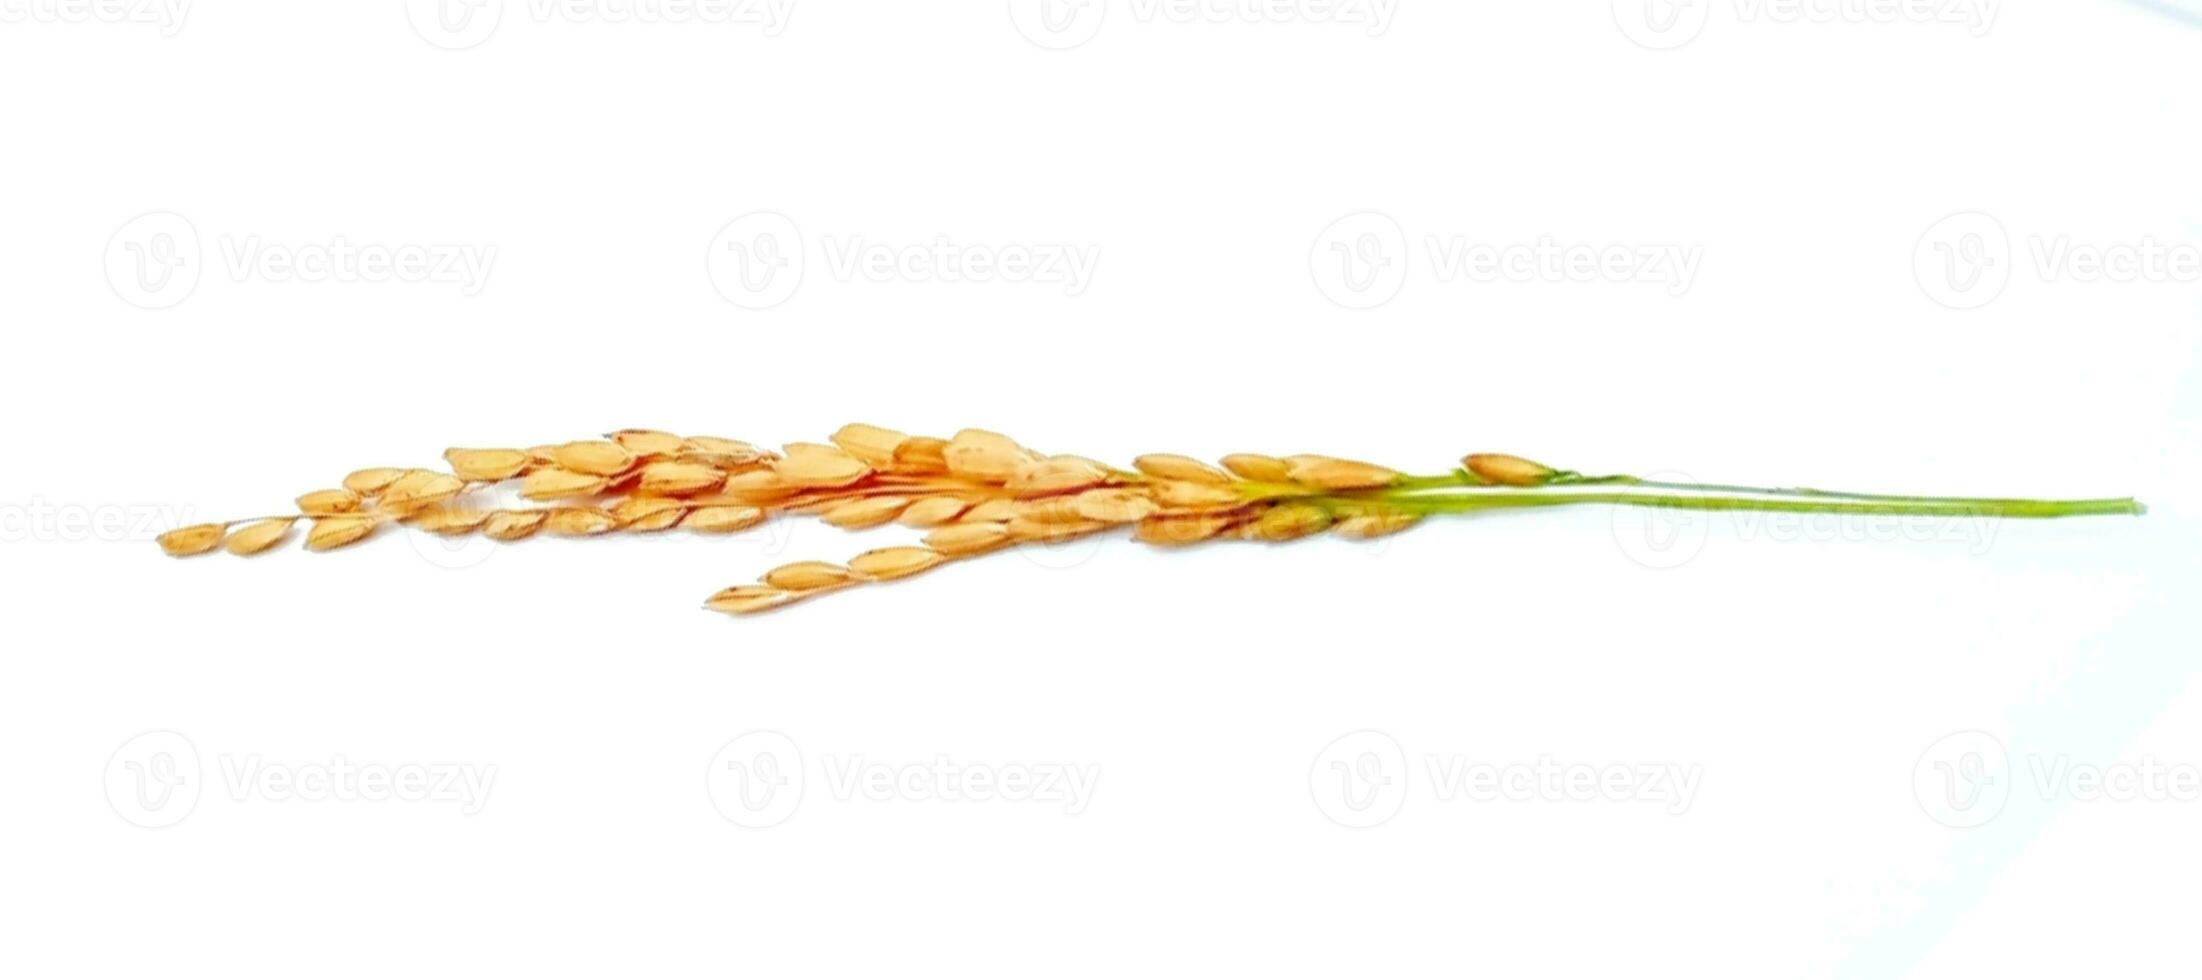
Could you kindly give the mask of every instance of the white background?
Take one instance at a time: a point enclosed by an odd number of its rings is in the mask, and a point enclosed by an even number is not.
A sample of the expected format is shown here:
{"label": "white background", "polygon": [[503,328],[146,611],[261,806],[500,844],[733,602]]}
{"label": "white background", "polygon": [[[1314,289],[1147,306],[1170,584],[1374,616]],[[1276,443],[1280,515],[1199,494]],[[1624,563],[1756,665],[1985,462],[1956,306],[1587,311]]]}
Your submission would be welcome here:
{"label": "white background", "polygon": [[[1028,5],[797,1],[781,23],[745,23],[763,8],[497,4],[440,22],[432,5],[200,1],[151,23],[51,0],[0,0],[0,273],[4,663],[0,677],[0,973],[744,975],[1196,973],[1805,976],[2163,975],[2192,960],[2202,700],[2196,689],[2197,275],[2176,263],[2202,243],[2202,33],[2179,7],[2088,0],[1795,10],[1779,6],[1397,2],[1379,30],[1360,7],[1224,6],[1214,20],[1121,0],[1045,22]],[[2145,498],[2149,516],[1997,525],[1666,521],[1590,509],[1436,522],[1379,545],[1330,540],[1159,553],[1126,541],[984,561],[742,622],[698,610],[702,597],[788,559],[841,558],[878,543],[804,522],[736,537],[551,541],[460,552],[398,534],[337,554],[165,560],[149,539],[173,524],[265,513],[364,464],[431,464],[445,445],[530,445],[641,425],[773,443],[819,437],[852,419],[938,434],[986,425],[1042,448],[1122,461],[1141,452],[1326,451],[1432,473],[1469,450],[1514,450],[1578,469],[1871,490]],[[836,783],[846,766],[936,762],[1003,772],[1069,765],[1100,776],[1082,801],[874,799]],[[1087,282],[852,272],[835,259],[855,245],[1098,254]],[[235,772],[320,772],[345,765],[487,776],[475,801],[290,799]],[[1451,793],[1438,774],[1536,766],[1692,776],[1691,796]],[[1696,255],[1693,274],[1461,275],[1439,257],[1537,248]],[[289,275],[272,261],[336,246],[481,257],[487,276]],[[761,745],[803,795],[776,827],[726,800],[727,762],[754,765]],[[2131,275],[2100,273],[2073,254],[2171,257]],[[765,233],[788,265],[741,268]],[[2144,782],[2092,793],[2081,770]]]}

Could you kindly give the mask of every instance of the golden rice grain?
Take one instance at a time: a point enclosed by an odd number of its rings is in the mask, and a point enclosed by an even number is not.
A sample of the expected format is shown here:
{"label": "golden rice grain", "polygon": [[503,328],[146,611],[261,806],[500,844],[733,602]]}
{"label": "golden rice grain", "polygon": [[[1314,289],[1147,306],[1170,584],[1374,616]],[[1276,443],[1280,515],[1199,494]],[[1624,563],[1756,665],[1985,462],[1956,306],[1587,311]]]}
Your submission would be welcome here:
{"label": "golden rice grain", "polygon": [[1127,488],[1098,488],[1085,491],[1073,498],[1075,513],[1085,519],[1113,524],[1139,521],[1156,513],[1161,509],[1159,504],[1145,493]]}
{"label": "golden rice grain", "polygon": [[688,441],[673,433],[644,429],[624,429],[610,434],[608,438],[623,448],[638,456],[672,456],[688,448]]}
{"label": "golden rice grain", "polygon": [[531,471],[523,478],[520,491],[521,496],[535,500],[548,500],[597,494],[606,489],[609,481],[601,476],[578,472],[556,467],[547,467]]}
{"label": "golden rice grain", "polygon": [[1555,475],[1556,471],[1542,464],[1516,456],[1504,454],[1470,454],[1462,460],[1463,467],[1489,483],[1512,486],[1534,486],[1543,484]]}
{"label": "golden rice grain", "polygon": [[287,537],[297,518],[275,518],[252,523],[241,528],[226,539],[225,548],[229,553],[242,556],[257,554],[273,547]]}
{"label": "golden rice grain", "polygon": [[1099,485],[1109,477],[1106,470],[1089,460],[1071,456],[1054,456],[1017,466],[1005,482],[1005,488],[1020,496],[1036,496],[1071,492]]}
{"label": "golden rice grain", "polygon": [[893,472],[904,474],[925,475],[945,474],[949,472],[945,452],[949,444],[946,440],[930,437],[919,437],[913,436],[896,446],[893,454],[892,467]]}
{"label": "golden rice grain", "polygon": [[360,495],[374,495],[392,482],[405,475],[408,471],[402,468],[379,467],[357,470],[347,475],[341,483],[344,488]]}
{"label": "golden rice grain", "polygon": [[610,511],[622,527],[629,530],[648,531],[665,529],[680,521],[686,512],[686,505],[681,501],[658,497],[635,496],[622,499],[611,507]]}
{"label": "golden rice grain", "polygon": [[1110,525],[1102,522],[1087,520],[1053,521],[1043,521],[1021,516],[1007,521],[1007,528],[1014,539],[1021,542],[1038,542],[1042,543],[1066,540],[1108,529]]}
{"label": "golden rice grain", "polygon": [[1314,487],[1333,490],[1373,489],[1385,486],[1397,481],[1402,474],[1388,468],[1358,461],[1311,455],[1288,457],[1288,475],[1292,482]]}
{"label": "golden rice grain", "polygon": [[552,533],[567,536],[591,536],[611,531],[619,526],[619,520],[611,514],[599,508],[585,507],[562,507],[553,509],[545,520],[544,528]]}
{"label": "golden rice grain", "polygon": [[610,476],[622,473],[635,464],[636,458],[633,452],[618,443],[604,440],[580,440],[559,445],[551,454],[557,465],[569,471],[600,476]]}
{"label": "golden rice grain", "polygon": [[841,487],[857,482],[870,474],[870,468],[865,462],[836,448],[803,444],[790,444],[788,455],[773,464],[772,472],[785,484],[800,487]]}
{"label": "golden rice grain", "polygon": [[1235,512],[1216,512],[1210,513],[1158,516],[1139,521],[1134,530],[1134,538],[1144,543],[1165,546],[1183,546],[1214,538],[1241,521],[1245,515]]}
{"label": "golden rice grain", "polygon": [[758,470],[729,476],[720,490],[720,495],[737,502],[746,503],[767,503],[784,499],[798,493],[803,488],[786,484],[774,470]]}
{"label": "golden rice grain", "polygon": [[956,475],[989,483],[1005,483],[1022,465],[1037,460],[1037,456],[1006,436],[985,430],[965,429],[955,434],[943,451],[944,461],[949,471]]}
{"label": "golden rice grain", "polygon": [[886,495],[856,499],[839,503],[822,513],[822,519],[828,524],[846,529],[857,529],[873,527],[893,521],[910,503],[910,498],[903,496]]}
{"label": "golden rice grain", "polygon": [[1016,517],[1039,523],[1068,523],[1090,520],[1079,512],[1076,497],[1053,497],[1020,501]]}
{"label": "golden rice grain", "polygon": [[946,560],[942,554],[925,547],[909,546],[895,546],[871,550],[858,555],[850,560],[849,569],[860,577],[882,581],[894,580],[916,574],[936,566]]}
{"label": "golden rice grain", "polygon": [[357,512],[363,499],[357,492],[346,489],[330,489],[310,492],[295,499],[296,506],[306,515],[318,515]]}
{"label": "golden rice grain", "polygon": [[1154,501],[1167,508],[1204,508],[1232,507],[1243,503],[1244,499],[1236,487],[1186,481],[1160,480],[1150,484]]}
{"label": "golden rice grain", "polygon": [[465,481],[480,482],[498,482],[515,476],[535,462],[526,452],[508,449],[473,449],[453,448],[447,450],[444,455],[455,475]]}
{"label": "golden rice grain", "polygon": [[400,512],[414,510],[444,501],[456,496],[464,490],[466,484],[457,476],[426,470],[414,470],[408,472],[382,489],[379,502],[383,509]]}
{"label": "golden rice grain", "polygon": [[189,526],[172,530],[160,535],[156,540],[165,553],[171,556],[180,557],[206,553],[221,544],[227,528],[224,524],[210,523]]}
{"label": "golden rice grain", "polygon": [[786,605],[802,597],[799,593],[779,588],[752,585],[731,587],[720,591],[706,600],[707,607],[718,612],[741,614],[760,612]]}
{"label": "golden rice grain", "polygon": [[314,551],[329,551],[358,541],[369,535],[378,524],[377,519],[367,516],[333,516],[315,519],[309,526],[306,539],[306,549]]}
{"label": "golden rice grain", "polygon": [[972,506],[960,497],[942,495],[925,497],[916,501],[902,511],[899,521],[906,526],[918,528],[930,528],[953,520]]}
{"label": "golden rice grain", "polygon": [[411,527],[430,533],[450,535],[467,533],[480,527],[492,516],[486,511],[454,506],[430,507],[411,516],[406,520]]}
{"label": "golden rice grain", "polygon": [[1188,481],[1197,483],[1226,484],[1233,482],[1231,474],[1191,457],[1173,454],[1149,454],[1135,458],[1134,465],[1141,473],[1161,479]]}
{"label": "golden rice grain", "polygon": [[841,497],[811,497],[807,499],[787,502],[781,507],[785,512],[803,515],[822,515],[846,502],[851,498]]}
{"label": "golden rice grain", "polygon": [[722,468],[758,463],[770,459],[770,454],[755,446],[741,441],[709,436],[691,436],[686,439],[687,448],[682,454],[684,459],[698,457]]}
{"label": "golden rice grain", "polygon": [[647,463],[642,469],[638,486],[641,492],[662,495],[680,495],[704,492],[716,489],[728,479],[727,474],[715,467],[698,463],[668,461]]}
{"label": "golden rice grain", "polygon": [[751,527],[762,522],[766,516],[765,510],[757,507],[734,505],[716,505],[696,508],[688,513],[679,523],[683,529],[704,533],[729,533]]}
{"label": "golden rice grain", "polygon": [[1290,465],[1283,459],[1255,454],[1231,454],[1220,460],[1225,468],[1245,480],[1263,483],[1290,483]]}
{"label": "golden rice grain", "polygon": [[982,522],[941,525],[931,530],[923,539],[927,546],[946,555],[959,556],[978,554],[1008,543],[1012,538],[1010,528],[1004,523]]}
{"label": "golden rice grain", "polygon": [[1019,515],[1020,507],[1016,501],[1004,499],[990,499],[978,503],[957,518],[958,522],[973,523],[996,523],[1005,522]]}
{"label": "golden rice grain", "polygon": [[623,524],[621,529],[630,532],[651,532],[667,530],[677,525],[683,519],[685,512],[684,508],[655,513]]}
{"label": "golden rice grain", "polygon": [[910,438],[906,433],[859,423],[851,423],[836,431],[830,438],[832,443],[840,449],[874,467],[885,468],[895,463],[897,448]]}
{"label": "golden rice grain", "polygon": [[1255,536],[1268,541],[1288,541],[1320,532],[1330,526],[1332,518],[1329,512],[1320,506],[1304,503],[1283,503],[1266,510],[1253,523],[1251,528]]}
{"label": "golden rice grain", "polygon": [[544,525],[549,514],[547,510],[510,510],[494,512],[484,523],[481,531],[485,536],[501,541],[517,541],[532,536]]}
{"label": "golden rice grain", "polygon": [[1341,535],[1367,539],[1391,534],[1405,530],[1420,522],[1421,515],[1395,511],[1360,514],[1345,518],[1336,524],[1334,530]]}
{"label": "golden rice grain", "polygon": [[853,572],[841,565],[819,561],[801,561],[780,566],[766,573],[761,580],[767,585],[798,592],[831,587],[846,584],[854,579]]}

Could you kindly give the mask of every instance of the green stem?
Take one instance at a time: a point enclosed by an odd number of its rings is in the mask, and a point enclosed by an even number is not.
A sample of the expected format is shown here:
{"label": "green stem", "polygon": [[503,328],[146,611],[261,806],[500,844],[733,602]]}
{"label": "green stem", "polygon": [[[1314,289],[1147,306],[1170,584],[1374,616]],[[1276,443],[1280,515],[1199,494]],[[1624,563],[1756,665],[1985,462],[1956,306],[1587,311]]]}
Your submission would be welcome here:
{"label": "green stem", "polygon": [[1426,514],[1458,514],[1497,509],[1564,506],[1598,503],[1689,510],[2024,518],[2049,518],[2090,515],[2137,515],[2145,512],[2143,506],[2131,498],[2075,500],[2039,500],[1988,498],[1804,495],[1820,499],[1768,496],[1704,495],[1601,491],[1581,493],[1542,491],[1531,489],[1486,490],[1459,494],[1402,493],[1394,488],[1369,495],[1343,494],[1312,498],[1318,503],[1348,509],[1398,510]]}

